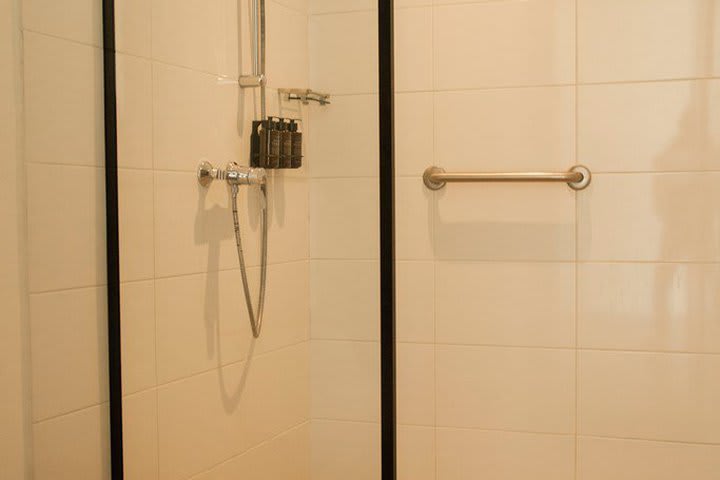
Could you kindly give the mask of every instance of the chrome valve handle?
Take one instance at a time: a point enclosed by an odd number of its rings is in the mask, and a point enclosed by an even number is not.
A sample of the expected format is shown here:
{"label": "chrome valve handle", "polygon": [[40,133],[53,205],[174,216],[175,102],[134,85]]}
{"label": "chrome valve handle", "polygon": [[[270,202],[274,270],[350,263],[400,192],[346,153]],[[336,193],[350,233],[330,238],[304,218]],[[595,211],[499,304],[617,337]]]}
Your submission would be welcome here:
{"label": "chrome valve handle", "polygon": [[265,169],[237,165],[236,163],[231,162],[226,166],[225,170],[214,167],[210,162],[204,160],[198,165],[197,172],[197,177],[200,185],[207,188],[212,184],[213,180],[226,180],[229,185],[265,185],[267,181],[267,175]]}

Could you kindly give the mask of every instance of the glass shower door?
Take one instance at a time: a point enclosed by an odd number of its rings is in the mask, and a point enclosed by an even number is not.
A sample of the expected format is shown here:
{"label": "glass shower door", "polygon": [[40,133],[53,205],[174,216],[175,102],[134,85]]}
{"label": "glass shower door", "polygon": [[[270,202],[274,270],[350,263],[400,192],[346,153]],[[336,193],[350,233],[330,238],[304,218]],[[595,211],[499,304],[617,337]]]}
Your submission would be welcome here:
{"label": "glass shower door", "polygon": [[[656,2],[585,0],[526,1],[522,2],[447,1],[396,7],[396,193],[398,337],[398,446],[400,479],[634,479],[682,478],[709,480],[719,475],[720,315],[716,294],[720,285],[720,190],[717,186],[720,146],[718,2]],[[563,174],[580,163],[593,174],[587,189],[575,190],[564,183],[494,182],[449,183],[435,191],[425,187],[422,176],[428,167],[439,166],[450,174],[518,173],[536,178],[538,172]]]}

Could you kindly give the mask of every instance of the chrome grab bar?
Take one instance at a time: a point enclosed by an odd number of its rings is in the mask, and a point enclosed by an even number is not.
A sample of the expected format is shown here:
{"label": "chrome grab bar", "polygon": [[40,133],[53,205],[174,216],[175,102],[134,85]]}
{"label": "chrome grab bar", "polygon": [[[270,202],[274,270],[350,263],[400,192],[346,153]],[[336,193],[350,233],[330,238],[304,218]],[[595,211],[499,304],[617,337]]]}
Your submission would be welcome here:
{"label": "chrome grab bar", "polygon": [[423,175],[424,184],[428,189],[435,190],[442,189],[447,183],[466,182],[561,182],[565,183],[574,190],[584,190],[591,182],[592,176],[590,170],[582,165],[576,165],[566,172],[516,172],[478,173],[448,173],[440,167],[432,166],[426,169]]}

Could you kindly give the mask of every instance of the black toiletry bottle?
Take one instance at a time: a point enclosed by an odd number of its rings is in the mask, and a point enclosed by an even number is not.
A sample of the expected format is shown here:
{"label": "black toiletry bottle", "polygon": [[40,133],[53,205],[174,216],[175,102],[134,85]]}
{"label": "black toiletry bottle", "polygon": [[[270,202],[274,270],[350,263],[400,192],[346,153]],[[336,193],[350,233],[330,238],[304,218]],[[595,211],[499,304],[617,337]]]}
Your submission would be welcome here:
{"label": "black toiletry bottle", "polygon": [[291,120],[289,127],[288,126],[291,136],[291,168],[300,168],[302,164],[302,133],[298,131],[298,124],[295,120]]}
{"label": "black toiletry bottle", "polygon": [[250,142],[250,167],[266,167],[267,145],[267,132],[266,121],[252,121],[252,130]]}
{"label": "black toiletry bottle", "polygon": [[281,141],[280,164],[280,168],[291,168],[292,143],[292,135],[289,129],[289,124],[283,119],[280,123]]}
{"label": "black toiletry bottle", "polygon": [[268,127],[267,136],[268,134],[268,146],[267,163],[266,168],[279,168],[280,164],[281,142],[281,133],[279,129],[279,119],[270,116],[267,123]]}

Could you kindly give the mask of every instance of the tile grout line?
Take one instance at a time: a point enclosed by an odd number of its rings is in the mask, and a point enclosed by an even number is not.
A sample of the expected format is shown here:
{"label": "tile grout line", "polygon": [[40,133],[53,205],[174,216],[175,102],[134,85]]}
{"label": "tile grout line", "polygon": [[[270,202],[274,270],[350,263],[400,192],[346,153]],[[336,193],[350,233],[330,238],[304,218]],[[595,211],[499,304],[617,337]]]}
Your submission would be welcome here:
{"label": "tile grout line", "polygon": [[[574,479],[579,480],[579,439],[578,435],[579,417],[579,351],[578,347],[579,311],[578,305],[579,291],[579,249],[580,237],[579,233],[580,215],[580,196],[583,193],[575,191],[575,251],[574,274],[574,348],[574,374],[575,378],[574,393]],[[574,144],[576,165],[581,163],[579,157],[579,63],[579,1],[575,0],[574,7],[575,23],[574,21],[575,53],[574,121]]]}

